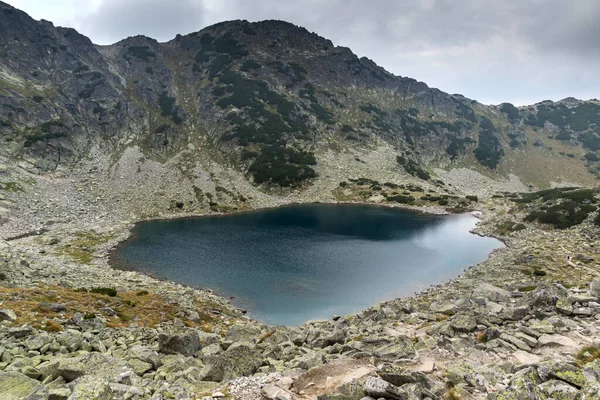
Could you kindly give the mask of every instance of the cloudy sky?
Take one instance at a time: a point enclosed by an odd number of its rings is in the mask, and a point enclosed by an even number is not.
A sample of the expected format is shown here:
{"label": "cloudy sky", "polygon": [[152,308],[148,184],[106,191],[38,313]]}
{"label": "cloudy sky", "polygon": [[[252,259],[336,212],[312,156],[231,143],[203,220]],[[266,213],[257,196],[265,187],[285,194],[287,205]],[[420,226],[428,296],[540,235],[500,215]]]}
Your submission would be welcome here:
{"label": "cloudy sky", "polygon": [[3,0],[28,13],[36,19],[48,19],[57,25],[73,27],[99,44],[110,44],[128,36],[142,34],[164,41],[172,39],[177,33],[186,34],[223,20],[240,19],[250,20],[279,19],[295,23],[332,40],[334,44],[349,47],[359,56],[366,56],[396,75],[411,77],[450,93],[459,93],[487,104],[496,104],[507,101],[520,105],[531,104],[546,99],[558,100],[570,96],[586,99],[600,97],[600,1],[594,0],[264,0]]}

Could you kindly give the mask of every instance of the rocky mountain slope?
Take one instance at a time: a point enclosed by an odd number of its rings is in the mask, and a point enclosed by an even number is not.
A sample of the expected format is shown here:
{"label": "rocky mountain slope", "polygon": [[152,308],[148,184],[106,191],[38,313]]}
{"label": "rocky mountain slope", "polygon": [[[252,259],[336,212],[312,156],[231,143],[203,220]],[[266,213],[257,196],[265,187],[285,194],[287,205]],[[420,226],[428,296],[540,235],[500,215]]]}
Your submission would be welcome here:
{"label": "rocky mountain slope", "polygon": [[[325,160],[327,153],[340,154],[389,147],[389,172],[425,180],[437,177],[436,169],[450,170],[465,167],[497,180],[514,173],[524,184],[545,187],[563,182],[590,184],[598,174],[600,102],[566,99],[558,103],[544,102],[528,107],[516,108],[509,104],[488,107],[459,95],[449,95],[412,79],[394,76],[364,57],[359,59],[352,52],[302,28],[280,21],[247,22],[239,21],[224,22],[162,44],[143,36],[131,37],[109,46],[97,46],[73,29],[55,27],[48,21],[35,21],[22,12],[0,2],[0,133],[5,144],[0,151],[2,157],[32,173],[44,174],[81,168],[82,163],[100,159],[97,169],[108,171],[134,151],[139,162],[171,163],[185,184],[186,200],[207,206],[211,202],[199,181],[205,173],[214,182],[213,163],[267,192],[283,187],[304,187],[325,177],[330,167]],[[235,193],[229,200],[239,202]]]}
{"label": "rocky mountain slope", "polygon": [[[0,1],[0,367],[0,399],[323,399],[600,399],[600,283],[599,279],[600,201],[598,190],[564,186],[597,186],[600,163],[600,101],[568,99],[517,108],[509,104],[486,106],[459,95],[450,95],[409,78],[398,77],[305,29],[280,21],[227,21],[162,44],[142,35],[100,47],[75,31],[36,20]],[[266,327],[211,292],[108,267],[109,250],[129,236],[133,222],[148,218],[207,214],[314,201],[374,203],[437,212],[482,211],[477,233],[500,238],[508,245],[452,281],[407,298],[388,301],[357,313],[294,327]],[[534,192],[531,188],[563,187]]]}

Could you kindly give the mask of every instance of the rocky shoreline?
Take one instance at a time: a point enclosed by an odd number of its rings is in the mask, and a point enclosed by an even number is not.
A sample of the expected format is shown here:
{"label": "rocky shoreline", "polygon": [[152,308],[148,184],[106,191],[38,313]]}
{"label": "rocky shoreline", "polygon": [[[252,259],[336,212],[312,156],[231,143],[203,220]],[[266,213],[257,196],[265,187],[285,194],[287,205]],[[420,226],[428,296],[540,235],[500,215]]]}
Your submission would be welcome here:
{"label": "rocky shoreline", "polygon": [[[9,393],[7,398],[52,399],[170,398],[309,399],[431,399],[460,398],[493,399],[596,398],[600,389],[600,361],[582,362],[594,357],[597,344],[593,339],[600,330],[600,303],[598,285],[581,285],[595,278],[598,251],[586,225],[564,232],[529,224],[525,230],[498,235],[497,225],[507,205],[504,201],[490,199],[479,204],[481,221],[473,233],[500,238],[508,246],[494,251],[486,261],[471,267],[454,280],[427,289],[411,297],[384,302],[358,313],[325,321],[314,321],[297,328],[268,326],[253,320],[210,291],[197,290],[132,271],[121,271],[107,267],[110,250],[129,237],[133,223],[109,224],[86,232],[52,227],[46,233],[1,243],[0,252],[4,265],[0,310],[0,393]],[[88,246],[92,256],[74,251],[73,240]],[[529,266],[546,274],[528,275],[522,272]],[[117,293],[95,292],[99,288],[114,288]]]}

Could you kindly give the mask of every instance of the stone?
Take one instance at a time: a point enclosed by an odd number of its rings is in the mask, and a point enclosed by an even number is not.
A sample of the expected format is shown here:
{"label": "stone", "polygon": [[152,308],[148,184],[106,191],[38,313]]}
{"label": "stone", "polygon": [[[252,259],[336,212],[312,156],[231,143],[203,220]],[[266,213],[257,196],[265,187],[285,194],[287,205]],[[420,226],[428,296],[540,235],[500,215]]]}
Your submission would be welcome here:
{"label": "stone", "polygon": [[567,298],[561,298],[557,300],[556,304],[556,308],[559,313],[566,315],[571,315],[573,312],[573,307],[571,299]]}
{"label": "stone", "polygon": [[306,370],[310,369],[322,364],[326,361],[324,356],[318,352],[311,350],[307,350],[305,354],[296,359],[295,367]]}
{"label": "stone", "polygon": [[48,389],[48,393],[49,395],[48,400],[68,400],[72,392],[71,391],[68,387],[63,387],[59,388],[50,388]]}
{"label": "stone", "polygon": [[476,329],[477,325],[477,322],[474,316],[462,314],[456,314],[450,322],[451,327],[457,331],[470,332]]}
{"label": "stone", "polygon": [[596,278],[590,282],[590,291],[591,295],[595,297],[596,299],[600,299],[600,278]]}
{"label": "stone", "polygon": [[553,379],[557,379],[567,383],[578,388],[585,387],[586,381],[581,370],[574,365],[560,361],[556,362],[553,361],[547,362],[538,365],[537,370],[540,377],[544,382]]}
{"label": "stone", "polygon": [[517,307],[508,307],[504,308],[499,317],[506,320],[517,321],[522,320],[527,314],[530,308],[526,306],[519,306]]}
{"label": "stone", "polygon": [[560,288],[551,283],[541,282],[535,290],[529,292],[521,299],[521,303],[529,305],[531,307],[551,308],[555,306],[559,298],[563,297],[567,297],[567,293],[564,288]]}
{"label": "stone", "polygon": [[374,377],[370,376],[372,377],[368,377],[363,387],[364,393],[367,395],[377,399],[382,398],[394,400],[404,400],[403,394],[398,387],[378,377]]}
{"label": "stone", "polygon": [[270,400],[293,400],[293,395],[288,391],[277,386],[273,385],[267,385],[262,388],[261,393],[264,398]]}
{"label": "stone", "polygon": [[474,289],[472,296],[475,297],[482,297],[488,300],[495,302],[502,302],[510,300],[510,292],[504,289],[495,286],[488,283],[482,283]]}
{"label": "stone", "polygon": [[557,346],[576,347],[576,343],[571,339],[565,336],[560,335],[556,334],[548,335],[550,334],[544,334],[538,338],[538,341],[541,346]]}
{"label": "stone", "polygon": [[136,358],[132,358],[134,359],[130,359],[127,363],[132,367],[134,371],[137,375],[141,376],[145,373],[153,369],[153,365],[150,363],[148,363]]}
{"label": "stone", "polygon": [[416,353],[413,342],[406,338],[394,343],[389,344],[381,347],[377,349],[374,353],[376,357],[384,361],[397,361],[401,359],[411,359],[415,357]]}
{"label": "stone", "polygon": [[444,314],[445,315],[453,315],[457,312],[457,308],[456,307],[455,302],[450,301],[448,302],[435,302],[430,305],[429,309],[431,312]]}
{"label": "stone", "polygon": [[545,395],[552,399],[574,400],[578,393],[578,389],[566,383],[559,380],[550,380],[539,385],[539,387]]}
{"label": "stone", "polygon": [[10,309],[0,309],[0,322],[3,321],[14,321],[18,318],[17,317],[14,311]]}
{"label": "stone", "polygon": [[2,400],[20,400],[31,394],[40,386],[40,382],[16,371],[7,372],[0,372],[0,393]]}
{"label": "stone", "polygon": [[227,381],[241,376],[245,376],[253,374],[262,366],[263,362],[262,357],[253,344],[246,342],[233,343],[224,353],[217,355],[204,357],[203,361],[205,365],[200,374],[203,380],[216,382]]}
{"label": "stone", "polygon": [[399,387],[409,383],[418,383],[427,388],[431,387],[430,381],[424,373],[410,370],[402,366],[390,363],[385,363],[378,366],[376,371],[377,375],[387,382]]}
{"label": "stone", "polygon": [[229,329],[225,338],[227,341],[236,342],[255,342],[261,334],[262,331],[261,328],[254,324],[235,324]]}
{"label": "stone", "polygon": [[194,329],[185,327],[181,322],[181,325],[174,327],[166,332],[161,332],[158,336],[159,348],[159,352],[166,354],[181,354],[187,356],[191,356],[201,348],[198,332]]}
{"label": "stone", "polygon": [[86,376],[74,382],[72,389],[72,393],[68,399],[71,400],[111,400],[113,397],[113,392],[108,380],[94,376]]}
{"label": "stone", "polygon": [[142,361],[142,362],[151,364],[153,369],[157,369],[163,365],[160,355],[154,350],[146,347],[140,346],[134,346],[129,349],[129,357],[137,359]]}
{"label": "stone", "polygon": [[84,376],[86,373],[86,367],[76,358],[64,358],[59,360],[59,364],[56,370],[56,375],[62,377],[66,382],[70,382],[75,380],[80,377]]}

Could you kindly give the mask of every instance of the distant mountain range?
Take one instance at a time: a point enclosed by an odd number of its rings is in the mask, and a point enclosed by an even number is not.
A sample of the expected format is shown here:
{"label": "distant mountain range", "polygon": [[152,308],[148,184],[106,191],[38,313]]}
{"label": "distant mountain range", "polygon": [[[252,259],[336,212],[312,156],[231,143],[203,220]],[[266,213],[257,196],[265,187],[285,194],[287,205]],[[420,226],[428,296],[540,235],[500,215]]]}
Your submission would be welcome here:
{"label": "distant mountain range", "polygon": [[189,166],[215,164],[231,169],[254,185],[267,191],[277,187],[305,188],[324,174],[318,167],[325,154],[372,150],[382,145],[395,150],[398,173],[420,180],[435,179],[436,171],[467,167],[496,180],[513,173],[525,183],[542,188],[554,182],[593,183],[600,175],[600,101],[568,98],[558,102],[545,101],[525,108],[506,104],[487,106],[459,95],[450,95],[416,80],[391,74],[367,58],[358,58],[350,49],[333,45],[330,41],[300,27],[281,21],[227,21],[164,43],[142,36],[131,37],[109,46],[98,46],[73,29],[57,27],[47,21],[35,21],[22,11],[0,2],[0,140],[0,156],[42,175],[59,169],[72,170],[85,160],[100,154],[109,160],[99,168],[109,169],[128,148],[137,147],[145,159],[162,163],[177,159],[177,164]]}

